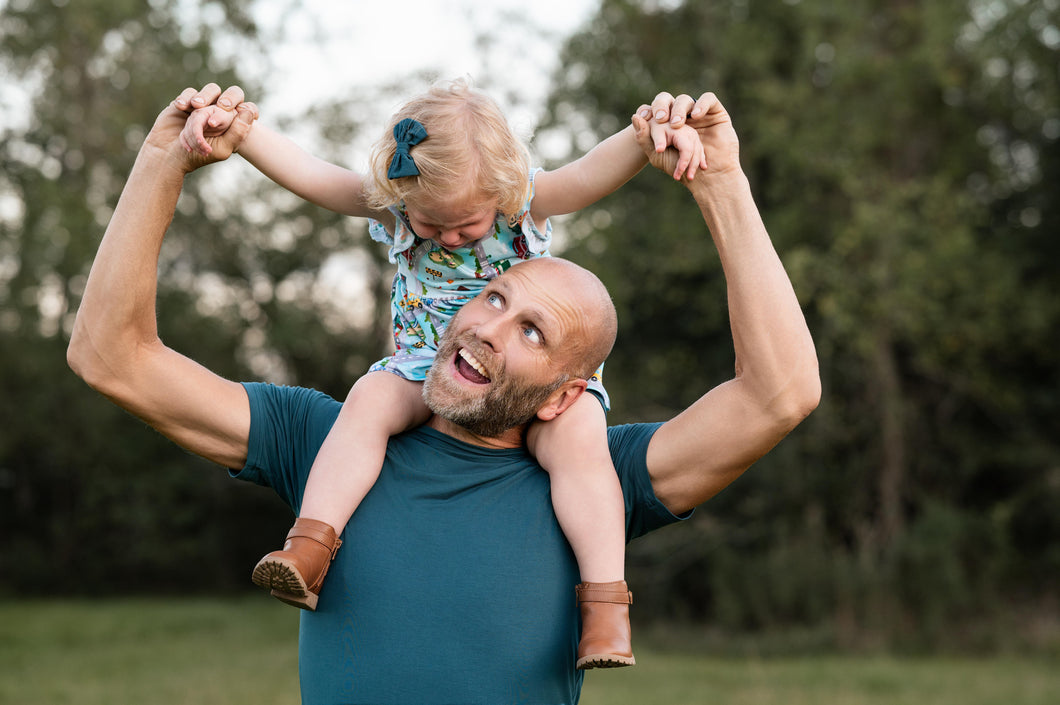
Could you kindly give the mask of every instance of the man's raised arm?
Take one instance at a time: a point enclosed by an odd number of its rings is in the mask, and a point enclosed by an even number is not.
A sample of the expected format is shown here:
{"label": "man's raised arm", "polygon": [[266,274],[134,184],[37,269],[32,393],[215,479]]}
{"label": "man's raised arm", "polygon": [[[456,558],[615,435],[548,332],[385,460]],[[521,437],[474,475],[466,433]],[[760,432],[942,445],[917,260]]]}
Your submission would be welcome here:
{"label": "man's raised arm", "polygon": [[160,114],[139,153],[92,266],[67,353],[69,366],[89,385],[188,450],[227,467],[241,467],[246,458],[250,408],[242,386],[223,379],[188,358],[166,347],[157,336],[155,303],[158,259],[164,235],[171,222],[185,176],[199,166],[228,157],[246,134],[258,112],[237,87],[223,92],[213,84],[198,92],[188,88],[184,93],[203,94],[209,102],[227,103],[239,112],[229,132],[213,139],[213,153],[207,158],[184,151],[178,138],[188,114],[171,105]]}
{"label": "man's raised arm", "polygon": [[[727,283],[729,313],[735,351],[735,377],[713,389],[657,431],[649,446],[647,461],[656,495],[672,512],[684,512],[712,497],[772,448],[816,407],[820,398],[820,382],[814,345],[789,279],[767,233],[738,160],[739,143],[727,112],[714,95],[707,93],[694,103],[690,97],[661,94],[651,108],[653,113],[683,114],[700,135],[706,152],[707,167],[691,181],[683,180],[698,204],[717,249]],[[673,173],[674,150],[659,151],[647,131],[647,122],[639,115],[633,118],[640,142],[654,165],[667,173]]]}

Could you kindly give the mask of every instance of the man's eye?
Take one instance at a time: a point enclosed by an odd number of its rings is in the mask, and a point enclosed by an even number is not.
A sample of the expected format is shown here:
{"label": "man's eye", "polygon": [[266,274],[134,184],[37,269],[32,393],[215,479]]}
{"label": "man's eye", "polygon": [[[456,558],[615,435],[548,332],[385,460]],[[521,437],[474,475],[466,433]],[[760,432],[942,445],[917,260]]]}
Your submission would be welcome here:
{"label": "man's eye", "polygon": [[531,342],[536,344],[540,344],[541,340],[541,336],[539,331],[535,328],[531,326],[528,326],[523,329],[523,333],[526,338]]}
{"label": "man's eye", "polygon": [[500,308],[502,304],[502,300],[500,296],[496,293],[487,295],[486,301],[490,305],[496,308]]}

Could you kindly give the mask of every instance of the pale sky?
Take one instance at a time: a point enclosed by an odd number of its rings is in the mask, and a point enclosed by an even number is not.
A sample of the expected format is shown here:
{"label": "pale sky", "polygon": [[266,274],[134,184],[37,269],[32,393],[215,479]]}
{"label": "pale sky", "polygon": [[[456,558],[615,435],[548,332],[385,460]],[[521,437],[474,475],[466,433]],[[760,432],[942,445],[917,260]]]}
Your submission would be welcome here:
{"label": "pale sky", "polygon": [[[397,83],[406,99],[422,91],[427,83],[409,80],[406,91],[402,80],[424,70],[433,72],[440,78],[467,76],[496,98],[517,131],[524,136],[532,133],[542,113],[551,75],[558,65],[558,51],[567,37],[584,25],[597,9],[601,0],[256,0],[251,6],[262,35],[272,41],[264,60],[255,55],[239,64],[240,70],[268,81],[269,97],[247,96],[262,106],[262,119],[271,123],[283,117],[301,114],[313,104],[332,95],[355,96],[357,89]],[[21,87],[0,84],[0,118],[7,126],[29,118],[27,97]],[[187,5],[181,12],[188,16],[200,11],[205,23],[223,22],[223,16],[209,4],[197,11],[197,0],[177,0]],[[392,104],[373,106],[374,114],[361,105],[357,115],[383,121],[400,105],[401,96],[396,95]],[[10,0],[0,0],[1,8]]]}
{"label": "pale sky", "polygon": [[[261,0],[254,6],[263,30],[278,37],[271,55],[270,80],[272,100],[262,102],[263,113],[284,111],[290,95],[306,100],[327,95],[330,90],[345,94],[350,87],[376,85],[393,81],[423,70],[435,71],[444,78],[468,75],[498,100],[514,124],[532,127],[540,115],[547,94],[549,78],[558,64],[558,53],[564,39],[583,25],[595,11],[600,0],[419,0],[338,2],[334,0]],[[380,106],[380,120],[391,113],[396,105]],[[417,94],[424,85],[410,83],[407,97]],[[509,94],[522,96],[517,104],[506,101]],[[489,42],[478,42],[482,35],[490,36]]]}

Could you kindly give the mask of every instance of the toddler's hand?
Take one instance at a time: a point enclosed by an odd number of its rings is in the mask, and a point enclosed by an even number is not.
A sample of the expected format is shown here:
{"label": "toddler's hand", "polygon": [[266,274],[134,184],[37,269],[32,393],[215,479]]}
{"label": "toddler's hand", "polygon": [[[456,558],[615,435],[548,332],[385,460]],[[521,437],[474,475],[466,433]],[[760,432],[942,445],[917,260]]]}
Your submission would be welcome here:
{"label": "toddler's hand", "polygon": [[180,141],[185,150],[189,152],[195,152],[205,156],[210,154],[213,150],[207,138],[216,137],[225,133],[236,118],[236,110],[226,110],[215,104],[193,110],[189,116],[180,135]]}
{"label": "toddler's hand", "polygon": [[[672,122],[662,123],[649,119],[651,112],[648,106],[643,106],[633,118],[633,124],[638,133],[646,130],[647,139],[654,147],[655,155],[662,155],[669,147],[676,151],[676,159],[672,169],[673,179],[680,180],[684,177],[691,181],[698,170],[708,168],[703,144],[697,131],[683,122],[677,125]],[[649,158],[655,166],[660,166],[650,153]]]}

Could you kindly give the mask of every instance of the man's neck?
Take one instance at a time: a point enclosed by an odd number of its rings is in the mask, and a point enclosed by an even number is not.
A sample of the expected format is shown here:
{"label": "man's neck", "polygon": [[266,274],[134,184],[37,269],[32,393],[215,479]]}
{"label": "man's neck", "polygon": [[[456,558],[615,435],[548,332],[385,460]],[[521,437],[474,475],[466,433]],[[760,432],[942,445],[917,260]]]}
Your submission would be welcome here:
{"label": "man's neck", "polygon": [[524,440],[525,427],[518,427],[507,430],[499,436],[493,437],[486,437],[475,434],[463,427],[453,423],[437,415],[432,415],[425,425],[442,433],[469,444],[487,448],[502,449],[509,449],[522,447]]}

